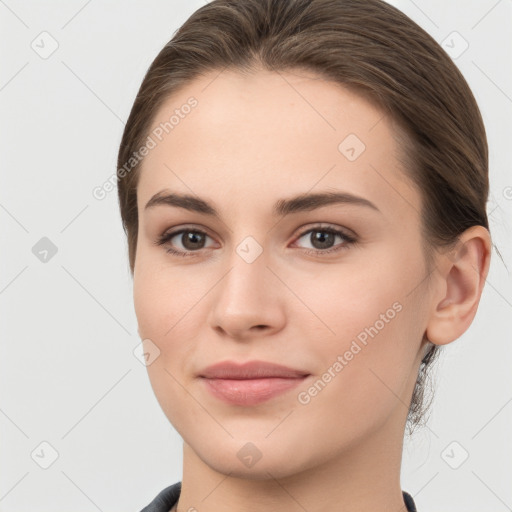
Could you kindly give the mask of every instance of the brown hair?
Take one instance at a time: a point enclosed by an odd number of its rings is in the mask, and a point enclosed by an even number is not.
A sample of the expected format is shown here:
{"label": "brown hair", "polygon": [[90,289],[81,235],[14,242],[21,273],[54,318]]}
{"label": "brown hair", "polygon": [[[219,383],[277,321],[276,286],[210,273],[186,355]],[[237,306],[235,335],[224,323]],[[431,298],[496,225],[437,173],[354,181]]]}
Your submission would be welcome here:
{"label": "brown hair", "polygon": [[[382,0],[214,0],[193,13],[158,54],[145,75],[126,124],[118,153],[118,190],[121,216],[128,243],[130,271],[134,271],[138,229],[137,188],[140,162],[126,172],[126,164],[146,139],[156,113],[170,95],[204,73],[228,68],[242,72],[261,69],[278,71],[304,69],[352,89],[380,106],[401,129],[401,156],[409,177],[421,193],[422,200],[421,213],[426,265],[431,268],[433,249],[452,248],[461,233],[471,226],[480,225],[489,229],[486,211],[488,192],[488,149],[484,125],[475,99],[462,74],[435,40],[402,12]],[[421,364],[408,415],[411,432],[425,417],[424,390],[429,368],[437,357],[440,347],[433,344]]]}

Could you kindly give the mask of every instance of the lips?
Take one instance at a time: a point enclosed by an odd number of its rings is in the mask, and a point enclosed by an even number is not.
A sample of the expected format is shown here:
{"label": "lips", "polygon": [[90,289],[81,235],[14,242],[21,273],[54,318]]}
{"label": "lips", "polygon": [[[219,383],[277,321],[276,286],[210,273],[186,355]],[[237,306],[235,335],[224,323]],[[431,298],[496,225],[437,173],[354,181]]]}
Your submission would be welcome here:
{"label": "lips", "polygon": [[256,405],[294,388],[306,379],[310,374],[305,371],[263,361],[253,361],[242,364],[226,361],[209,367],[203,370],[199,376],[210,393],[218,399],[231,405],[248,406]]}
{"label": "lips", "polygon": [[274,378],[301,378],[310,374],[306,371],[292,368],[273,363],[258,360],[246,362],[241,364],[230,361],[224,361],[208,367],[201,371],[198,376],[211,379],[249,379]]}

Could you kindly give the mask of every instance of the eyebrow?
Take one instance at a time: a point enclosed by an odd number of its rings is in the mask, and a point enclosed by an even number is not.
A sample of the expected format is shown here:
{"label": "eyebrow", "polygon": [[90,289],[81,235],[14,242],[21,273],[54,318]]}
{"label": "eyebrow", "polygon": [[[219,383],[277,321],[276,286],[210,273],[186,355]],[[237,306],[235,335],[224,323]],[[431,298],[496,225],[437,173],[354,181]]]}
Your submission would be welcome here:
{"label": "eyebrow", "polygon": [[[274,204],[272,212],[274,216],[284,216],[301,212],[310,211],[332,204],[349,204],[367,207],[379,212],[378,207],[367,199],[345,192],[323,192],[321,193],[304,193],[288,199],[280,199]],[[220,220],[221,216],[217,210],[209,203],[205,200],[195,196],[184,194],[171,193],[166,190],[162,190],[151,197],[145,206],[145,210],[161,205],[177,207],[209,216],[214,217]]]}

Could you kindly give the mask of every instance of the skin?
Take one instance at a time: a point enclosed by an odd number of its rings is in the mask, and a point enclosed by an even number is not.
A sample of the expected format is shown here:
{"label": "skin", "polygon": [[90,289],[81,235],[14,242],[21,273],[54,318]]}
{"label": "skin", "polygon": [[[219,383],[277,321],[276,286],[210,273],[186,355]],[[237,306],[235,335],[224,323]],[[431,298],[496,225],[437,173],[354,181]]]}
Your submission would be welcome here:
{"label": "skin", "polygon": [[[440,346],[455,340],[469,327],[475,315],[489,266],[491,238],[482,226],[466,230],[453,254],[436,254],[436,266],[429,274],[422,252],[420,226],[421,195],[405,177],[399,161],[395,127],[376,107],[349,90],[304,71],[239,73],[227,70],[204,75],[167,99],[152,124],[154,129],[193,95],[199,103],[143,160],[138,190],[139,229],[134,274],[134,301],[141,339],[150,339],[161,353],[148,368],[151,385],[166,416],[184,440],[182,490],[177,510],[196,508],[199,512],[272,510],[320,512],[405,510],[400,482],[400,467],[406,418],[421,359],[427,347],[424,336]],[[211,395],[196,374],[207,366],[223,360],[247,361],[255,359],[276,362],[311,373],[301,385],[262,404],[246,407],[227,404]],[[345,191],[371,201],[380,211],[354,204],[338,204],[277,218],[271,215],[276,200],[319,191]],[[299,403],[298,394],[309,389],[350,347],[353,340],[398,301],[402,308],[337,374],[308,404]],[[144,208],[151,197],[162,190],[196,195],[212,203],[222,216],[222,220],[168,205]],[[319,223],[356,234],[357,242],[351,245],[338,235],[323,249],[311,237]],[[208,232],[202,246],[185,245],[181,233],[162,247],[154,243],[160,235],[186,227]],[[355,161],[349,161],[337,147],[352,132],[367,146]],[[250,264],[239,256],[236,247],[250,235],[264,251]],[[243,464],[236,453],[250,441],[262,456],[251,468]],[[166,253],[171,246],[176,250],[196,252],[189,258]],[[345,246],[339,251],[326,255],[305,252]]]}

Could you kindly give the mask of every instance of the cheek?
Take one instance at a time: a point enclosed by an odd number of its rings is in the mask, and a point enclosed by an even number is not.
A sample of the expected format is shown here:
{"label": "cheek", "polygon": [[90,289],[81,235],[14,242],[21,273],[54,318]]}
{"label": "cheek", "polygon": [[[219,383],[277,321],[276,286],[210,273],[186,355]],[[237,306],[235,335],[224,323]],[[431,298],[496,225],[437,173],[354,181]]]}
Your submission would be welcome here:
{"label": "cheek", "polygon": [[[151,378],[153,371],[159,368],[174,373],[185,373],[190,370],[189,363],[194,361],[193,353],[196,348],[195,340],[199,335],[200,329],[204,329],[204,310],[206,302],[201,301],[209,287],[214,284],[202,284],[200,279],[191,279],[190,272],[181,272],[175,269],[165,268],[160,268],[154,265],[144,265],[141,259],[141,264],[134,273],[133,297],[140,338],[149,339],[159,348],[159,358],[147,368]],[[206,283],[212,281],[208,279]]]}
{"label": "cheek", "polygon": [[153,345],[146,345],[158,352],[158,356],[146,367],[151,386],[161,407],[173,425],[180,425],[189,412],[184,415],[184,411],[194,410],[194,404],[191,396],[185,392],[183,387],[189,384],[182,376],[189,372],[188,361],[193,360],[194,345],[190,340],[195,334],[199,324],[194,317],[192,307],[200,296],[190,290],[176,272],[170,275],[164,271],[141,265],[134,273],[134,306],[141,339],[149,339]]}
{"label": "cheek", "polygon": [[[301,403],[307,403],[302,412],[304,421],[309,421],[315,415],[326,418],[319,427],[318,438],[327,440],[357,437],[380,428],[395,411],[402,410],[408,402],[412,371],[420,337],[415,321],[415,307],[395,293],[391,289],[388,293],[347,294],[336,301],[337,309],[326,303],[330,310],[324,310],[326,321],[335,332],[330,341],[320,340],[315,351],[316,367],[315,378],[309,388],[302,389]],[[350,306],[344,307],[345,299]]]}
{"label": "cheek", "polygon": [[[419,348],[424,321],[421,292],[410,294],[421,279],[423,268],[422,259],[409,257],[406,264],[403,254],[390,251],[381,253],[378,261],[361,263],[361,265],[332,267],[299,287],[299,281],[295,281],[297,293],[309,308],[318,315],[302,315],[302,330],[309,333],[308,338],[317,340],[314,349],[318,357],[318,373],[321,374],[338,363],[331,371],[337,374],[335,387],[341,392],[348,389],[354,390],[355,395],[366,388],[365,401],[378,403],[384,395],[394,400],[391,390],[399,394],[409,376]],[[354,407],[367,407],[354,402]]]}
{"label": "cheek", "polygon": [[201,290],[195,290],[198,286],[195,281],[190,279],[190,273],[179,271],[157,261],[153,255],[147,254],[143,249],[137,257],[133,281],[133,295],[134,307],[138,323],[140,337],[158,340],[171,340],[175,332],[183,328],[187,321],[187,315],[193,306],[193,301],[197,301],[197,297]]}
{"label": "cheek", "polygon": [[[394,322],[406,294],[407,285],[399,271],[382,258],[377,262],[358,262],[353,265],[344,264],[328,266],[315,273],[314,278],[306,275],[291,272],[285,280],[303,302],[297,304],[293,320],[301,323],[308,322],[311,328],[324,326],[323,331],[327,340],[342,342],[359,336],[364,343],[366,329],[376,324],[379,332],[387,329],[389,322]],[[310,310],[304,314],[304,305]],[[303,309],[299,316],[299,308]]]}
{"label": "cheek", "polygon": [[168,302],[170,298],[170,294],[168,289],[166,296],[162,297],[163,290],[156,276],[149,273],[143,270],[136,270],[134,274],[133,294],[134,306],[138,324],[140,337],[144,339],[148,338],[152,339],[159,338],[163,331],[164,327],[164,312],[171,306]]}

